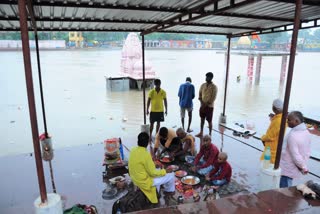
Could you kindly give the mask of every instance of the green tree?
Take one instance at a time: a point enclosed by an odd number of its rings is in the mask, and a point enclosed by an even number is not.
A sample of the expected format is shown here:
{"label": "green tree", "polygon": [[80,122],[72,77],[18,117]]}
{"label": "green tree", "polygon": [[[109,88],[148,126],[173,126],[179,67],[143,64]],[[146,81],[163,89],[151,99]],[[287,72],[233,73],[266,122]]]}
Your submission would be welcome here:
{"label": "green tree", "polygon": [[289,32],[278,32],[280,33],[276,33],[264,34],[260,35],[260,39],[261,37],[262,42],[267,42],[271,44],[271,45],[275,43],[281,43],[288,42],[288,41],[290,37],[291,36],[287,33]]}
{"label": "green tree", "polygon": [[315,40],[319,42],[320,40],[320,28],[316,29],[313,33],[314,37]]}

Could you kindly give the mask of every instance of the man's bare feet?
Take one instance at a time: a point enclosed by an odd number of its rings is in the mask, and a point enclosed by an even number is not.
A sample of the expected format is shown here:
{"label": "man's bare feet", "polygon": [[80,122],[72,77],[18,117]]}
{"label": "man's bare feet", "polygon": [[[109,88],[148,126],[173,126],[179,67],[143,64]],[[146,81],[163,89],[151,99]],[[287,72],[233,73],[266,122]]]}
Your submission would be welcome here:
{"label": "man's bare feet", "polygon": [[219,186],[211,186],[211,188],[216,190],[219,189]]}
{"label": "man's bare feet", "polygon": [[203,133],[201,132],[196,135],[194,136],[197,137],[202,137],[203,135]]}

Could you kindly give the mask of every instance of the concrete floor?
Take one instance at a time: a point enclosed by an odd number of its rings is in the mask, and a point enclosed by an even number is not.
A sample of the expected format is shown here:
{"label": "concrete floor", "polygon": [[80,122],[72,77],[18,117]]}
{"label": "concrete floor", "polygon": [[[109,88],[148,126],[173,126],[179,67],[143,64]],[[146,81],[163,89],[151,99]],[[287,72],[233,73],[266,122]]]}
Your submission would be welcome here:
{"label": "concrete floor", "polygon": [[[225,198],[214,201],[197,203],[198,204],[186,204],[171,208],[166,208],[150,212],[152,213],[198,213],[201,209],[201,213],[245,213],[257,213],[257,211],[272,213],[299,212],[311,213],[320,213],[319,207],[312,207],[296,192],[292,190],[281,190],[277,189],[270,192],[259,192],[258,182],[259,174],[259,159],[261,152],[239,142],[238,140],[262,149],[262,143],[251,138],[249,139],[239,138],[233,139],[231,131],[225,130],[223,136],[217,132],[213,132],[213,143],[217,145],[219,149],[226,151],[229,155],[229,161],[233,168],[233,174],[232,179],[245,186],[251,193],[244,195],[238,195],[231,198]],[[104,150],[102,143],[99,143],[56,150],[54,154],[54,159],[52,162],[56,187],[58,193],[66,198],[66,209],[77,203],[84,204],[92,204],[96,206],[100,213],[111,213],[113,201],[102,199],[102,192],[106,186],[102,179]],[[15,156],[1,157],[0,162],[1,178],[0,187],[1,191],[0,196],[0,213],[8,214],[22,213],[33,214],[33,202],[40,195],[39,190],[33,154],[24,154]],[[52,192],[49,168],[49,164],[44,161],[44,165],[46,180],[47,192]],[[310,171],[320,176],[320,171],[319,162],[310,160]],[[320,184],[320,180],[311,175],[306,175],[294,182],[294,184],[301,183],[311,179]],[[136,145],[136,136],[129,139],[122,139],[124,144],[129,148]],[[199,139],[197,139],[197,144],[199,147]],[[124,155],[129,155],[126,150]],[[192,134],[196,134],[197,129]]]}

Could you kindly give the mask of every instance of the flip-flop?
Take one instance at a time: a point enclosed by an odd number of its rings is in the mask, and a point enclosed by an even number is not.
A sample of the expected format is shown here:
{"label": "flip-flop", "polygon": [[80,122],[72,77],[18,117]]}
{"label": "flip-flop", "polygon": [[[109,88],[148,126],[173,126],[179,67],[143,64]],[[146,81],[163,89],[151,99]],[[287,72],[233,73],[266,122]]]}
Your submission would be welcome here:
{"label": "flip-flop", "polygon": [[233,135],[236,136],[240,137],[241,135],[241,133],[236,131],[233,131]]}
{"label": "flip-flop", "polygon": [[250,135],[250,131],[245,131],[242,135],[242,137],[249,137]]}
{"label": "flip-flop", "polygon": [[238,127],[244,128],[244,125],[243,124],[235,123],[235,125],[240,126]]}

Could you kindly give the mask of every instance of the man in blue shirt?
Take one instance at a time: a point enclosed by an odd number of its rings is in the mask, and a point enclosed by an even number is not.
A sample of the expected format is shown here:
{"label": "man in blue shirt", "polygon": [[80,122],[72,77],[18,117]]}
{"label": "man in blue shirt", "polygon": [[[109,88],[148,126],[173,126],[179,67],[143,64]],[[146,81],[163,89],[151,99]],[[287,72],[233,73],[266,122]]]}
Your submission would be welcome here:
{"label": "man in blue shirt", "polygon": [[188,125],[187,132],[192,132],[191,128],[190,130],[190,125],[192,120],[193,100],[195,96],[195,90],[190,77],[187,77],[185,83],[180,85],[179,92],[178,91],[180,109],[181,115],[181,119],[183,130],[184,128],[184,124],[185,112],[187,109],[189,119],[188,121]]}

